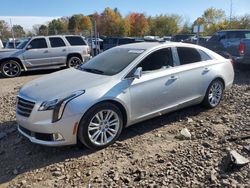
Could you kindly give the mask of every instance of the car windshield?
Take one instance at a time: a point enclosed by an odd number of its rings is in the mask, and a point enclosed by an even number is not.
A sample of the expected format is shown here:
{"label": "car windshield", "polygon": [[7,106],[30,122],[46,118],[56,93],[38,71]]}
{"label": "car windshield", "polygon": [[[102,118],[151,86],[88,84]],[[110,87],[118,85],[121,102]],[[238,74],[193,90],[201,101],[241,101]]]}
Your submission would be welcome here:
{"label": "car windshield", "polygon": [[125,68],[135,59],[141,54],[145,51],[141,49],[117,48],[113,48],[111,49],[106,51],[100,54],[81,66],[80,69],[81,70],[98,74],[110,75],[114,75],[120,72]]}
{"label": "car windshield", "polygon": [[29,41],[31,39],[27,39],[23,41],[15,48],[19,49],[23,49]]}

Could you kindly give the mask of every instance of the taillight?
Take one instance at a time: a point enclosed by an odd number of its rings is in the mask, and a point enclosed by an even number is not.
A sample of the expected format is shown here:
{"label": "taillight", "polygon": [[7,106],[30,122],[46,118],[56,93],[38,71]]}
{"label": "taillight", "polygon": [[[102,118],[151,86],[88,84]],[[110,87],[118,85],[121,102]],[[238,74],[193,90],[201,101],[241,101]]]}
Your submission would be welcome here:
{"label": "taillight", "polygon": [[242,56],[245,52],[245,44],[244,43],[240,43],[239,48],[239,52]]}

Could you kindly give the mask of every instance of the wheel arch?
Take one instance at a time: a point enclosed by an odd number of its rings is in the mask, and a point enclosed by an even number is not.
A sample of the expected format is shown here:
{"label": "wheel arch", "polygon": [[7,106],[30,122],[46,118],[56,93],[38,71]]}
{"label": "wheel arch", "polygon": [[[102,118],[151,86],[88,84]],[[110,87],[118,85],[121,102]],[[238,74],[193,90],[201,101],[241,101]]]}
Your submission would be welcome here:
{"label": "wheel arch", "polygon": [[9,58],[4,58],[0,60],[0,65],[4,62],[12,60],[16,61],[21,67],[23,70],[26,70],[26,67],[25,67],[20,59],[16,57],[7,57]]}
{"label": "wheel arch", "polygon": [[117,107],[118,107],[122,114],[123,118],[123,127],[126,127],[128,120],[128,114],[126,109],[123,104],[118,101],[110,99],[105,99],[107,100],[100,101],[96,103],[95,103],[89,107],[87,111],[85,112],[81,118],[80,123],[86,113],[92,108],[95,106],[99,105],[103,103],[110,103],[116,106]]}
{"label": "wheel arch", "polygon": [[225,81],[222,76],[218,76],[214,78],[210,83],[211,84],[214,80],[218,80],[222,81],[224,89],[223,87],[224,90],[225,88]]}
{"label": "wheel arch", "polygon": [[67,55],[67,63],[68,61],[71,57],[77,57],[81,59],[82,62],[83,60],[83,59],[80,53],[71,53]]}

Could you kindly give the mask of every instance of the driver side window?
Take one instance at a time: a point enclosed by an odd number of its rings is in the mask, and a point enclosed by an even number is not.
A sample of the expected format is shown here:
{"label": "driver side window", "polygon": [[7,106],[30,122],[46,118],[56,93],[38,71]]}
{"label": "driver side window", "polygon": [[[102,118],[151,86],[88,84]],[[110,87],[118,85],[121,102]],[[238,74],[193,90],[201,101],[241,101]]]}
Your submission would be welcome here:
{"label": "driver side window", "polygon": [[173,67],[173,60],[172,55],[171,48],[164,48],[166,49],[161,49],[154,52],[149,55],[143,60],[142,61],[137,67],[142,67],[142,71],[145,72],[143,73],[148,72],[163,69],[171,67]]}
{"label": "driver side window", "polygon": [[47,44],[45,39],[43,38],[37,38],[39,39],[35,39],[31,41],[29,45],[31,47],[28,49],[38,49],[47,48]]}

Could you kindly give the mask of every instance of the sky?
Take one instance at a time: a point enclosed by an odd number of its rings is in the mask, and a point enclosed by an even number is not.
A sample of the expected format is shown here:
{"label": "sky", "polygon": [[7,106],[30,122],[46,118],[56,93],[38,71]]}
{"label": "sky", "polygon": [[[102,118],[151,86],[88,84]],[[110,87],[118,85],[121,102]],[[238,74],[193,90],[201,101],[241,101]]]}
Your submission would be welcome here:
{"label": "sky", "polygon": [[86,0],[4,0],[1,4],[0,19],[8,22],[12,21],[12,24],[20,24],[27,30],[31,30],[33,25],[46,23],[52,19],[64,16],[69,16],[80,13],[86,15],[96,12],[102,12],[106,7],[117,8],[121,13],[124,16],[132,12],[144,13],[148,16],[152,16],[162,14],[178,14],[183,16],[184,21],[193,22],[198,17],[208,8],[212,7],[225,10],[227,17],[230,13],[230,1],[232,1],[233,16],[248,14],[250,14],[250,0],[90,0],[92,1]]}

